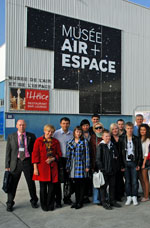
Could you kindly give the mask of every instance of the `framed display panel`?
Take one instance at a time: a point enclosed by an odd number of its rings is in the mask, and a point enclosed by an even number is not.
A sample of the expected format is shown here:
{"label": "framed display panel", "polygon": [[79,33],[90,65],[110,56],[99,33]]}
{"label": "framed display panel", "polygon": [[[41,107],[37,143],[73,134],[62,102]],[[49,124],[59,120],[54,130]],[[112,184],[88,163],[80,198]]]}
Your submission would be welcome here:
{"label": "framed display panel", "polygon": [[82,113],[121,114],[121,30],[72,18],[51,13],[31,8],[27,8],[27,46],[35,48],[46,49],[50,51],[54,51],[54,89],[79,90],[79,112]]}

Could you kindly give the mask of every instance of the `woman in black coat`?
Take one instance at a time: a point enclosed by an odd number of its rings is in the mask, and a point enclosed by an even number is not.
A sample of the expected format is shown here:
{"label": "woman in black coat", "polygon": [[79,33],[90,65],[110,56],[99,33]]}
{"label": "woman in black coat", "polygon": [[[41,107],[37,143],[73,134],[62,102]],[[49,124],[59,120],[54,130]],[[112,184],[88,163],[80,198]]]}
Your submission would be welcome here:
{"label": "woman in black coat", "polygon": [[111,140],[111,141],[115,146],[118,152],[119,158],[118,157],[117,167],[117,171],[115,177],[116,175],[115,190],[115,200],[120,201],[122,200],[120,199],[124,196],[125,188],[124,180],[123,176],[124,178],[124,174],[125,173],[121,172],[121,141],[119,135],[119,128],[117,124],[116,123],[112,123],[110,126]]}

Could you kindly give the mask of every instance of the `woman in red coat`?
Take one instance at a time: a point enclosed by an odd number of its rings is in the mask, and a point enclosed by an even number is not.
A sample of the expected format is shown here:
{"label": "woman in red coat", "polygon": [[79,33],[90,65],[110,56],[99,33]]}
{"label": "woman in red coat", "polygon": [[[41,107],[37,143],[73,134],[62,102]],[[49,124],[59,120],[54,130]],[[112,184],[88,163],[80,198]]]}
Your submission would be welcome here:
{"label": "woman in red coat", "polygon": [[54,183],[58,182],[58,160],[62,155],[60,148],[60,145],[58,140],[52,137],[53,133],[54,133],[55,129],[52,125],[45,125],[44,128],[44,135],[36,139],[32,155],[32,162],[34,165],[34,169],[33,180],[39,180],[40,186],[40,198],[41,208],[45,211],[54,210]]}

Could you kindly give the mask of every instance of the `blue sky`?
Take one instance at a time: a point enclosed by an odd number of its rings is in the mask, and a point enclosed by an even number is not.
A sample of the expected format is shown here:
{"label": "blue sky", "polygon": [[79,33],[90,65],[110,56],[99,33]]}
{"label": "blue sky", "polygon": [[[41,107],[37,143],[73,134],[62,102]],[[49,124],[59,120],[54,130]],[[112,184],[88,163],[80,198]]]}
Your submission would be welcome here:
{"label": "blue sky", "polygon": [[[0,47],[5,41],[5,0],[0,0]],[[130,1],[141,5],[142,5],[146,7],[150,7],[150,0],[132,0]],[[109,0],[111,1],[113,0]]]}
{"label": "blue sky", "polygon": [[128,1],[133,2],[137,4],[142,5],[146,7],[150,7],[150,0],[130,0]]}

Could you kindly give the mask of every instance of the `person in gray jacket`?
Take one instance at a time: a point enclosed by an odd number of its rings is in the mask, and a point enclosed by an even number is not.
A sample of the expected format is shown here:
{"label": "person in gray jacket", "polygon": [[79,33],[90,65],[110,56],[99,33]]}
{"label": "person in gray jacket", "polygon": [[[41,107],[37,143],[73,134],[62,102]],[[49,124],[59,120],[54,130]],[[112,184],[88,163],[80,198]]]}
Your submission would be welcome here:
{"label": "person in gray jacket", "polygon": [[35,183],[32,179],[33,173],[33,166],[31,162],[31,154],[33,150],[33,146],[36,138],[34,134],[25,131],[26,127],[26,124],[24,120],[18,120],[16,126],[18,130],[17,132],[13,133],[8,136],[6,151],[5,165],[5,169],[6,171],[10,171],[12,175],[12,185],[11,189],[8,193],[7,206],[7,211],[12,212],[13,210],[13,205],[15,204],[14,199],[16,194],[17,186],[21,176],[22,171],[23,172],[27,183],[28,188],[31,198],[31,200],[30,200],[32,208],[37,208],[38,206],[37,204],[38,198],[36,194],[36,190]]}

